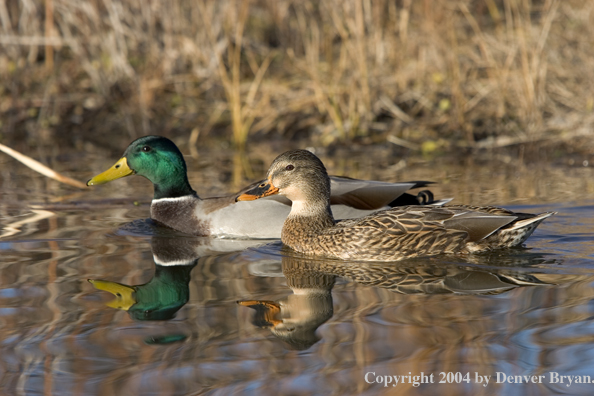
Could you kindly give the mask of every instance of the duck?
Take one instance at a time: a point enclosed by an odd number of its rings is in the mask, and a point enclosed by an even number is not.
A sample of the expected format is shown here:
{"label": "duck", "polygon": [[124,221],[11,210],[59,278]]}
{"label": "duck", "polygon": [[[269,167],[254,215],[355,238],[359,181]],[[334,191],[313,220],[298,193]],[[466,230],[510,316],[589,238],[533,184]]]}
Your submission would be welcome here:
{"label": "duck", "polygon": [[488,206],[450,205],[438,207],[427,205],[397,207],[376,212],[360,218],[336,221],[330,207],[330,180],[322,161],[308,150],[292,150],[278,156],[268,170],[266,181],[236,197],[240,201],[250,201],[273,195],[282,195],[292,201],[291,210],[282,227],[281,236],[282,243],[297,252],[308,255],[345,260],[378,261],[397,261],[408,258],[431,256],[441,254],[467,254],[520,246],[543,220],[555,213],[549,212],[538,214],[517,213],[501,208]]}
{"label": "duck", "polygon": [[[161,136],[144,136],[133,141],[125,151],[123,155],[111,168],[89,180],[86,186],[95,186],[131,175],[143,176],[153,184],[154,194],[150,207],[150,216],[152,220],[180,232],[191,235],[254,239],[279,239],[284,221],[290,212],[291,202],[282,196],[273,197],[257,202],[237,202],[236,198],[261,183],[261,181],[248,186],[237,193],[218,197],[200,198],[188,182],[186,163],[180,150],[171,140]],[[405,192],[411,189],[425,187],[433,183],[424,181],[393,183],[353,179],[346,177],[332,177],[330,181],[332,188],[332,209],[337,219],[359,217],[389,207],[400,205],[421,204],[441,205],[449,200],[434,200],[433,195],[429,190],[423,190],[416,196]]]}

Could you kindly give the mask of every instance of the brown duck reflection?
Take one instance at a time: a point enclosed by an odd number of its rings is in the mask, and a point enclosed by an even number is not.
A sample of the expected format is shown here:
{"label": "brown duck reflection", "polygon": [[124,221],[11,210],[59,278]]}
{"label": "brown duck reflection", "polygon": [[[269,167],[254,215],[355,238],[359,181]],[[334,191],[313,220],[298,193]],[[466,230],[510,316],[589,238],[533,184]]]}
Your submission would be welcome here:
{"label": "brown duck reflection", "polygon": [[282,259],[282,271],[293,294],[276,301],[264,300],[241,300],[238,304],[255,309],[253,324],[258,327],[267,328],[291,349],[306,350],[321,339],[316,334],[316,329],[333,316],[333,304],[331,292],[337,277],[346,278],[360,284],[377,287],[404,294],[499,294],[521,286],[541,286],[549,284],[547,274],[533,274],[518,270],[517,266],[547,262],[541,255],[522,255],[518,257],[486,256],[482,258],[482,264],[513,264],[516,268],[479,268],[459,263],[444,263],[434,259],[426,260],[417,259],[400,262],[396,264],[353,262],[345,262],[337,260],[313,260],[286,250]]}
{"label": "brown duck reflection", "polygon": [[256,312],[253,323],[259,327],[269,328],[273,334],[285,342],[291,349],[304,350],[316,343],[319,339],[315,333],[316,329],[333,316],[333,302],[331,292],[337,276],[333,274],[326,274],[308,266],[309,262],[305,259],[300,259],[292,257],[282,257],[282,263],[283,273],[286,278],[287,284],[294,293],[277,301],[248,300],[238,301],[240,305],[253,308]]}

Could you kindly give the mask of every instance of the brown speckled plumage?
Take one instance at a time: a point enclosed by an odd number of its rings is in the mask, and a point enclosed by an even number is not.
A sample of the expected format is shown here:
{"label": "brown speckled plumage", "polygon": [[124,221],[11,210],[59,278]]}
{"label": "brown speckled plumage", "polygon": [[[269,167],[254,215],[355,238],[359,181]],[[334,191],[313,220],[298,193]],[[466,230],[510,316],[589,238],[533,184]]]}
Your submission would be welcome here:
{"label": "brown speckled plumage", "polygon": [[[317,286],[321,277],[326,276],[328,288],[332,287],[329,276],[338,276],[349,279],[357,283],[377,287],[404,294],[445,294],[452,293],[475,294],[496,294],[519,286],[538,285],[548,284],[533,274],[501,268],[487,271],[478,267],[459,266],[451,262],[447,264],[426,259],[404,260],[396,266],[388,266],[381,263],[365,262],[351,262],[346,264],[338,260],[318,259],[312,260],[297,253],[286,251],[282,258],[282,268],[289,287],[294,288],[294,284],[298,283],[298,287],[304,289],[313,287],[307,283],[311,280],[318,281],[312,285]],[[484,258],[480,261],[490,263],[489,258]]]}
{"label": "brown speckled plumage", "polygon": [[[279,156],[273,163],[268,173],[268,183],[271,190],[278,187],[278,193],[286,196],[293,201],[293,208],[283,227],[281,238],[284,244],[302,253],[340,259],[374,261],[392,261],[407,258],[447,253],[472,253],[517,246],[526,240],[541,221],[554,213],[545,213],[537,215],[516,213],[500,208],[459,205],[443,207],[427,206],[405,206],[382,211],[357,219],[335,222],[330,211],[328,177],[324,166],[316,156],[306,150],[294,150]],[[256,194],[262,194],[263,184],[253,190]]]}

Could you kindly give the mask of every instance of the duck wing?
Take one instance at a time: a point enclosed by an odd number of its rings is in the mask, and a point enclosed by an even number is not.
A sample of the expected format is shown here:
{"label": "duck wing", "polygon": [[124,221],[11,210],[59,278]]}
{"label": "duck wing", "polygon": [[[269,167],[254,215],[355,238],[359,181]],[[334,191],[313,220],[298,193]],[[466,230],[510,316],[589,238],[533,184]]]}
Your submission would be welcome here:
{"label": "duck wing", "polygon": [[409,257],[425,256],[443,253],[455,253],[461,251],[468,236],[467,232],[454,229],[449,229],[444,226],[444,221],[453,217],[455,213],[449,210],[431,206],[410,206],[380,211],[366,217],[338,222],[335,226],[327,229],[318,237],[320,250],[325,250],[324,254],[345,259],[350,259],[372,261],[391,261]]}
{"label": "duck wing", "polygon": [[[331,185],[331,205],[344,205],[358,209],[365,210],[377,210],[389,206],[407,191],[414,188],[424,187],[432,183],[431,182],[419,181],[392,183],[368,180],[362,180],[333,176],[330,177]],[[407,194],[415,200],[414,196]],[[416,203],[411,201],[409,204]]]}
{"label": "duck wing", "polygon": [[[370,260],[396,260],[406,257],[414,257],[444,253],[462,252],[466,244],[483,240],[517,219],[513,212],[495,208],[468,207],[460,205],[453,207],[418,206],[401,207],[380,211],[366,217],[338,222],[335,227],[326,230],[320,237],[321,245],[334,252],[343,252],[347,258]],[[341,249],[340,245],[350,247]]]}

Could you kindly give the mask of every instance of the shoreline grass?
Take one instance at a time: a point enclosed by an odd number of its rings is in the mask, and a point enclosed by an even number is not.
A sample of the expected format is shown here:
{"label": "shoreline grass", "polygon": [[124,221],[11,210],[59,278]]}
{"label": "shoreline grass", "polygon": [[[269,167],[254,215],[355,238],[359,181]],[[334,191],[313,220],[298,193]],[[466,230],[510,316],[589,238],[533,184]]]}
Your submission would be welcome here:
{"label": "shoreline grass", "polygon": [[[591,150],[594,100],[594,27],[594,7],[591,2],[510,0],[392,1],[385,0],[257,1],[125,1],[20,0],[0,4],[0,126],[2,143],[50,144],[54,142],[77,145],[87,142],[119,145],[138,136],[153,133],[196,141],[223,136],[240,149],[251,139],[288,139],[306,137],[311,144],[326,146],[337,144],[399,142],[422,151],[492,148],[534,142],[563,142]],[[124,136],[114,143],[115,132]]]}

